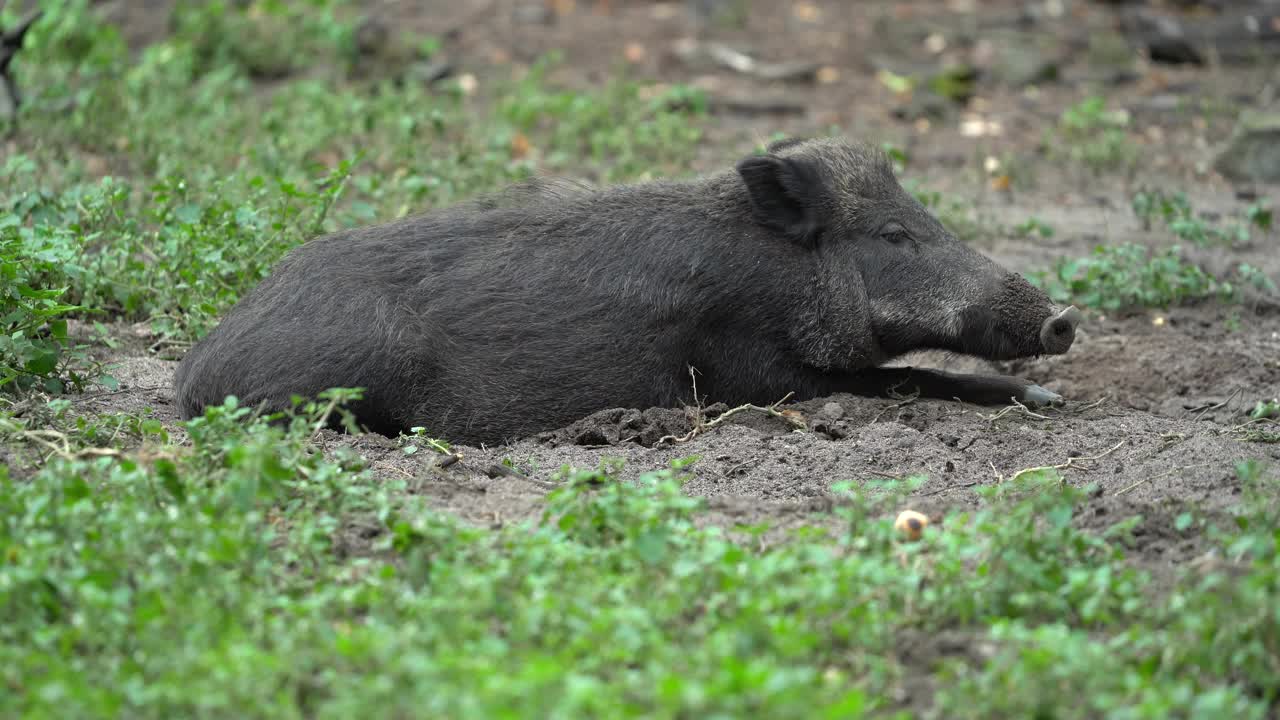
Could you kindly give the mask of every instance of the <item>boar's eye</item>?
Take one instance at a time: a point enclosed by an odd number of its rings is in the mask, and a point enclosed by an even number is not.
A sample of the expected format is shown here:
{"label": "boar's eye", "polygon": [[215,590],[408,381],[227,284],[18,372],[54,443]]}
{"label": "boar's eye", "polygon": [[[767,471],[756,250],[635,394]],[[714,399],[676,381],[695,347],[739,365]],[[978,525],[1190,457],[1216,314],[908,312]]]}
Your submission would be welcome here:
{"label": "boar's eye", "polygon": [[901,225],[895,222],[890,222],[883,227],[880,231],[881,238],[893,244],[904,244],[912,241],[913,239],[909,232]]}

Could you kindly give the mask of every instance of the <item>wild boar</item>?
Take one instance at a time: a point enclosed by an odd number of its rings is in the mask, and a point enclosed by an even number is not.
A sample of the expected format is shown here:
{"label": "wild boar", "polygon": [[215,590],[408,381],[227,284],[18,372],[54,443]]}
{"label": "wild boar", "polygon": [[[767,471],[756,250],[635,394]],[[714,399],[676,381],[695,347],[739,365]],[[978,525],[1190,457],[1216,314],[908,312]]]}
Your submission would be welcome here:
{"label": "wild boar", "polygon": [[774,402],[791,392],[800,400],[844,391],[869,397],[894,392],[984,404],[1061,402],[1061,397],[1022,378],[881,366],[914,350],[939,349],[995,360],[1064,353],[1071,347],[1080,314],[1074,307],[1058,309],[1043,292],[958,240],[897,182],[889,159],[875,147],[838,139],[794,139],[777,142],[716,175],[597,188],[556,180],[533,180],[493,197],[376,226],[319,236],[291,252],[182,360],[174,381],[181,413],[188,418],[230,395],[272,411],[289,407],[291,395],[310,397],[330,387],[364,387],[364,399],[350,408],[365,428],[390,436],[418,425],[455,443],[496,444],[555,428],[606,407],[669,407],[692,400],[689,367],[696,369],[699,400],[734,404]]}

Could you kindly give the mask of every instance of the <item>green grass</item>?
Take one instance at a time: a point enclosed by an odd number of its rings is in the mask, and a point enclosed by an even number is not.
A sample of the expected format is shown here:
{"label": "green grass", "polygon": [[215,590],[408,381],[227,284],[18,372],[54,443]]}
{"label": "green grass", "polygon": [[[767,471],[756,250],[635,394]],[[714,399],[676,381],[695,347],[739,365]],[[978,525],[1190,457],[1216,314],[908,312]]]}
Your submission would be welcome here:
{"label": "green grass", "polygon": [[[766,526],[723,528],[705,522],[705,504],[681,489],[693,457],[622,484],[615,466],[563,469],[540,518],[495,530],[472,527],[431,509],[406,479],[379,475],[348,449],[323,450],[315,431],[357,393],[337,391],[272,422],[230,402],[176,427],[145,410],[93,415],[72,391],[114,384],[97,353],[118,340],[107,324],[141,323],[159,348],[195,341],[288,250],[315,234],[452,203],[544,169],[607,181],[682,174],[700,139],[704,98],[687,87],[658,92],[623,77],[585,93],[553,85],[554,56],[512,77],[484,78],[476,95],[451,80],[435,85],[362,75],[352,6],[331,1],[191,4],[183,9],[173,35],[133,56],[81,1],[50,3],[13,67],[28,95],[15,145],[0,170],[0,716],[29,718],[632,717],[905,717],[902,690],[936,685],[934,717],[1261,717],[1276,703],[1280,580],[1274,474],[1247,463],[1235,469],[1247,494],[1226,524],[1189,518],[1179,531],[1203,534],[1220,555],[1216,565],[1156,575],[1127,556],[1137,518],[1094,532],[1076,522],[1089,496],[1046,468],[1019,474],[930,526],[919,543],[901,541],[892,518],[922,477],[874,484],[842,483],[832,526],[771,533]],[[1221,281],[1124,250],[1093,261],[1126,264],[1176,299],[1221,291]],[[1124,290],[1088,265],[1061,269],[1056,294]],[[947,636],[967,638],[973,656],[940,655],[937,665],[911,659],[908,647],[940,649]],[[450,452],[427,428],[401,439],[405,454]],[[962,228],[968,209],[926,193],[924,199]],[[407,37],[410,59],[431,57],[435,39]],[[1261,417],[1248,439],[1269,440]]]}
{"label": "green grass", "polygon": [[[685,495],[679,485],[693,457],[625,484],[613,480],[614,466],[563,471],[540,519],[494,531],[468,527],[431,510],[395,479],[378,479],[350,453],[316,454],[309,438],[342,395],[273,424],[230,402],[189,423],[190,444],[173,446],[155,423],[74,423],[59,406],[46,411],[60,448],[32,476],[0,479],[0,678],[0,713],[8,717],[340,717],[358,711],[384,716],[511,717],[661,716],[880,717],[895,709],[893,691],[925,670],[897,660],[899,643],[962,630],[992,653],[990,663],[945,660],[937,717],[1168,717],[1212,712],[1259,719],[1276,691],[1274,644],[1280,636],[1280,560],[1276,540],[1276,488],[1255,465],[1238,468],[1249,494],[1236,522],[1214,532],[1225,564],[1216,571],[1187,570],[1154,602],[1155,579],[1124,558],[1135,518],[1098,534],[1079,530],[1072,519],[1089,491],[1064,485],[1054,470],[1032,471],[982,493],[978,509],[952,512],[914,544],[898,539],[891,512],[914,482],[841,486],[834,530],[802,529],[764,544],[757,526],[730,532],[696,523],[705,502]],[[23,452],[47,452],[44,439],[19,419],[0,424],[6,442]],[[131,438],[137,450],[101,458],[84,450],[108,436]]]}
{"label": "green grass", "polygon": [[[65,319],[146,321],[157,335],[181,343],[198,338],[288,250],[315,234],[446,205],[527,176],[537,167],[607,182],[683,172],[701,133],[696,121],[704,106],[696,92],[677,87],[650,98],[639,84],[618,78],[592,94],[552,88],[544,79],[552,57],[495,87],[496,106],[487,109],[458,89],[370,82],[333,84],[306,74],[265,90],[254,84],[254,52],[275,52],[276,38],[240,34],[249,14],[214,3],[181,23],[175,36],[148,48],[132,63],[118,37],[75,1],[38,24],[16,66],[31,97],[22,123],[42,128],[0,167],[1,318],[14,341],[0,346],[0,382],[51,389],[84,384],[88,370],[63,332]],[[336,19],[340,4],[328,3],[302,23],[285,4],[265,4],[269,17],[282,19],[278,43],[304,59],[329,47],[336,67],[346,67],[345,30]],[[92,178],[88,162],[124,171]],[[70,102],[73,112],[46,110]]]}

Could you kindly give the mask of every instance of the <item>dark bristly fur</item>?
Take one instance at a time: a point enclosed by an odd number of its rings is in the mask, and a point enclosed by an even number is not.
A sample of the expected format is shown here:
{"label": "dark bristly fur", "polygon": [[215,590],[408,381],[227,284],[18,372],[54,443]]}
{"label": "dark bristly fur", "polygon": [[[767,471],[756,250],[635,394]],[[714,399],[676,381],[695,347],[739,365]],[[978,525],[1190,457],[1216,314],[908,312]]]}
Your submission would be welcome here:
{"label": "dark bristly fur", "polygon": [[489,198],[417,217],[317,238],[294,251],[182,360],[175,383],[184,418],[233,393],[244,403],[285,409],[292,395],[310,396],[329,387],[365,387],[365,400],[354,408],[361,424],[385,435],[417,426],[458,443],[497,443],[556,427],[604,408],[668,406],[692,400],[688,366],[698,369],[698,390],[708,401],[770,403],[792,391],[801,399],[842,391],[870,394],[896,391],[980,402],[1033,401],[1048,391],[1011,377],[968,376],[877,366],[914,349],[937,348],[999,360],[1041,354],[1040,330],[1055,311],[1045,295],[957,240],[897,183],[886,156],[870,147],[833,140],[785,141],[727,171],[701,179],[598,188],[550,180],[535,180]]}

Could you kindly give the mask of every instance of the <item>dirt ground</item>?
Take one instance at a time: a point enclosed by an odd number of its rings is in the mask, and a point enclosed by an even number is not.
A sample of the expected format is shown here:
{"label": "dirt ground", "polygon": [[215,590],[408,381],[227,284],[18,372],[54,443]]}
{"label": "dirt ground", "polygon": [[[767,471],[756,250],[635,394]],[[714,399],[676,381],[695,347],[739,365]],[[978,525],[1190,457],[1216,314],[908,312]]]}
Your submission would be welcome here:
{"label": "dirt ground", "polygon": [[[1143,230],[1128,204],[1133,190],[1144,183],[1186,191],[1194,207],[1223,214],[1237,212],[1254,197],[1276,200],[1275,187],[1234,187],[1211,170],[1213,156],[1230,135],[1232,119],[1223,113],[1171,111],[1171,99],[1213,105],[1256,106],[1277,75],[1275,65],[1168,66],[1130,60],[1106,62],[1099,38],[1114,37],[1114,13],[1102,2],[751,2],[744,26],[695,22],[686,3],[640,2],[447,1],[369,3],[370,14],[396,27],[445,37],[444,51],[459,70],[484,80],[556,48],[567,61],[553,79],[579,87],[598,82],[625,64],[639,78],[694,84],[741,103],[718,106],[696,165],[701,169],[723,168],[775,131],[798,136],[839,125],[848,135],[892,140],[911,154],[907,174],[976,204],[978,217],[992,228],[1006,228],[1035,215],[1056,228],[1051,240],[996,230],[980,239],[983,251],[1017,271],[1046,268],[1058,257],[1085,255],[1097,243],[1173,244],[1169,233]],[[1065,407],[1032,414],[936,401],[898,402],[839,396],[794,405],[811,429],[797,433],[781,421],[748,412],[685,443],[655,442],[690,429],[681,409],[619,409],[600,412],[569,427],[501,448],[463,448],[464,462],[443,470],[425,453],[406,457],[388,438],[330,436],[326,442],[352,444],[384,475],[414,478],[414,491],[478,524],[507,524],[539,513],[544,484],[562,465],[593,466],[606,457],[624,458],[627,476],[664,466],[672,459],[698,454],[687,492],[710,498],[713,522],[772,522],[779,527],[823,521],[832,483],[922,474],[929,477],[910,504],[936,518],[949,509],[976,505],[975,486],[999,482],[1028,467],[1056,465],[1072,483],[1098,483],[1082,522],[1103,525],[1137,513],[1145,517],[1134,554],[1151,565],[1181,562],[1202,551],[1197,540],[1174,530],[1173,519],[1190,503],[1212,511],[1228,508],[1241,491],[1232,463],[1250,457],[1280,461],[1280,444],[1248,441],[1247,413],[1256,401],[1280,395],[1280,309],[1266,299],[1245,307],[1212,304],[1088,320],[1068,355],[999,365],[952,357],[915,357],[911,363],[1022,374],[1070,398]],[[875,77],[880,68],[937,67],[944,59],[993,52],[980,38],[1015,32],[1043,39],[1049,55],[1060,58],[1058,80],[1029,88],[983,79],[966,108],[956,108],[928,125],[894,116],[902,102]],[[1119,173],[1095,177],[1058,160],[1043,147],[1045,133],[1066,107],[1096,92],[1132,114],[1131,140],[1145,149],[1132,177]],[[160,418],[173,422],[171,379],[176,363],[132,350],[119,356],[122,393],[84,401],[101,411],[153,407]],[[691,40],[723,42],[768,62],[813,62],[829,69],[815,82],[768,81],[681,59]],[[1275,232],[1256,233],[1251,246],[1205,253],[1210,269],[1247,261],[1280,281],[1280,254]],[[1009,189],[995,189],[983,163],[987,156],[1018,165]],[[977,138],[964,134],[965,120],[998,121],[1000,133]],[[534,480],[483,472],[505,458]],[[800,111],[764,112],[764,100],[797,105]]]}

